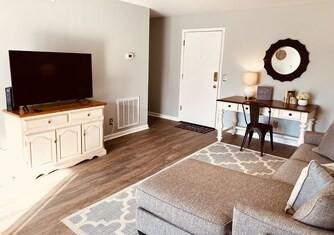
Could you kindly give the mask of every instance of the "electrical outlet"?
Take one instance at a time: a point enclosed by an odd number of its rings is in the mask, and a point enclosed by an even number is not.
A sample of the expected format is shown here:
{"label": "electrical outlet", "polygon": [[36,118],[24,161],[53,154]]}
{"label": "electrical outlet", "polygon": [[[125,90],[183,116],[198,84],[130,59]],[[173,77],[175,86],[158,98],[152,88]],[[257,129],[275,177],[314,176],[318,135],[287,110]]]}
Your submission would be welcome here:
{"label": "electrical outlet", "polygon": [[109,125],[112,126],[113,126],[113,118],[110,118],[109,121]]}

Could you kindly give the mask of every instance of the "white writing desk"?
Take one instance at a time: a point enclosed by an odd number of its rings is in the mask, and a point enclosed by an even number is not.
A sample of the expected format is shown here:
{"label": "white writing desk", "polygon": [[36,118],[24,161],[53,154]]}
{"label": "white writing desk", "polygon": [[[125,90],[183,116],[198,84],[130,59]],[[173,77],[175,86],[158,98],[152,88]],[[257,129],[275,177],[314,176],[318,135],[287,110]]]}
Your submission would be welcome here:
{"label": "white writing desk", "polygon": [[[271,109],[271,117],[274,118],[296,121],[300,122],[300,132],[298,140],[298,145],[304,144],[304,139],[305,131],[312,131],[316,118],[316,114],[319,106],[315,105],[300,106],[296,105],[288,105],[281,101],[274,100],[270,101],[258,101],[268,105]],[[242,104],[247,101],[244,97],[240,96],[233,96],[217,100],[217,129],[218,133],[217,137],[218,141],[222,141],[224,127],[225,127],[223,119],[225,111],[229,111],[233,113],[232,120],[232,127],[226,129],[232,129],[232,133],[235,134],[237,125],[237,113],[243,113]],[[265,116],[269,116],[269,108],[264,108],[261,114]],[[249,107],[245,106],[246,113]]]}

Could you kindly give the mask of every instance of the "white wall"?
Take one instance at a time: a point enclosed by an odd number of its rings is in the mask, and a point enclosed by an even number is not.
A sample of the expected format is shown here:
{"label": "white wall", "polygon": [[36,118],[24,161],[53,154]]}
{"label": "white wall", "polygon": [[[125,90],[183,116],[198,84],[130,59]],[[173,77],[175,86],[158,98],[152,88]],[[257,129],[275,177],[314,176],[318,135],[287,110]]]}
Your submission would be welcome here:
{"label": "white wall", "polygon": [[[113,0],[57,0],[53,1],[49,0],[0,0],[0,108],[5,109],[4,87],[11,86],[8,53],[8,49],[50,51],[79,52],[93,53],[93,70],[94,98],[105,101],[109,103],[105,111],[105,134],[109,134],[113,131],[111,126],[107,125],[109,117],[115,118],[115,99],[121,98],[141,96],[140,124],[147,124],[148,76],[149,28],[149,9]],[[133,51],[137,54],[135,60],[131,61],[124,60],[124,53]],[[3,144],[3,122],[0,114],[0,140]]]}
{"label": "white wall", "polygon": [[[247,70],[262,72],[262,84],[274,86],[274,98],[282,100],[286,89],[294,89],[311,92],[314,96],[313,102],[321,106],[316,129],[323,132],[334,118],[333,93],[334,82],[333,61],[334,49],[334,28],[330,22],[334,22],[334,1],[328,0],[321,3],[307,4],[299,6],[231,11],[217,13],[154,19],[151,20],[150,52],[150,67],[149,110],[155,112],[178,117],[180,58],[181,49],[182,29],[220,27],[226,27],[226,35],[223,72],[228,74],[228,82],[224,83],[222,89],[222,96],[243,95],[242,73]],[[266,51],[272,43],[285,38],[297,39],[306,45],[310,53],[311,62],[306,73],[300,78],[292,82],[282,83],[274,80],[267,75],[263,67],[263,59]],[[281,127],[283,131],[287,131],[289,135],[298,135],[298,123],[285,122],[281,121]]]}

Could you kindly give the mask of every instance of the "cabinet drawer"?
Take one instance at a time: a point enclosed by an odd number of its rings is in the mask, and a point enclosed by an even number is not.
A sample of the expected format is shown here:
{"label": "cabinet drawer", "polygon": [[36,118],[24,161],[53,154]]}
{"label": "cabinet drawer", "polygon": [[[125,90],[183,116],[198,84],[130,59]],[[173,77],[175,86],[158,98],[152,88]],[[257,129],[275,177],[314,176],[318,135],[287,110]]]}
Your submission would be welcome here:
{"label": "cabinet drawer", "polygon": [[233,111],[237,112],[238,110],[238,106],[240,105],[233,103],[229,103],[223,102],[223,109],[227,111]]}
{"label": "cabinet drawer", "polygon": [[279,117],[284,119],[297,120],[297,121],[301,119],[301,113],[299,112],[284,110],[280,110],[279,113]]}
{"label": "cabinet drawer", "polygon": [[74,112],[70,114],[70,119],[75,122],[78,121],[82,121],[89,120],[101,117],[103,117],[103,110],[101,109],[96,109],[92,110],[87,110],[78,112]]}
{"label": "cabinet drawer", "polygon": [[25,121],[26,127],[26,128],[28,131],[32,131],[36,130],[45,129],[45,130],[54,128],[60,125],[66,125],[68,119],[66,114],[62,114],[64,115],[59,115],[42,118],[27,120]]}

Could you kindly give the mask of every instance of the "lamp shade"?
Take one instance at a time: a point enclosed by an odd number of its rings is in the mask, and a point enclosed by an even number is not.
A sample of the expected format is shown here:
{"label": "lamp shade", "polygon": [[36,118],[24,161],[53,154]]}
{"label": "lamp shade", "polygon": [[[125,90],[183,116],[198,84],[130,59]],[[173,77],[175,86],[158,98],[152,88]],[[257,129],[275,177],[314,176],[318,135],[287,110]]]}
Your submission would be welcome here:
{"label": "lamp shade", "polygon": [[249,86],[253,86],[257,85],[258,81],[258,73],[254,72],[245,72],[243,75],[243,81],[245,85]]}

